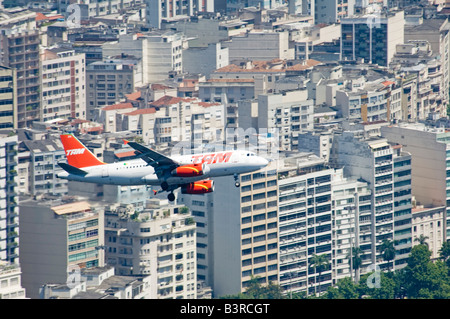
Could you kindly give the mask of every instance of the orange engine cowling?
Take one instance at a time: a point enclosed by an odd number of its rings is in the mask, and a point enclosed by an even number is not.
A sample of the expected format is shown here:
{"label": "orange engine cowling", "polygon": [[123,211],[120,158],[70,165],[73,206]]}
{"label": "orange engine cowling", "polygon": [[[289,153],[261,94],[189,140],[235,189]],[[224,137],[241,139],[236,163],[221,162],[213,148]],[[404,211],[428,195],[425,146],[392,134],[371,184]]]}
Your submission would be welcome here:
{"label": "orange engine cowling", "polygon": [[180,166],[171,171],[172,176],[181,177],[193,177],[203,175],[209,172],[209,168],[204,166],[206,165],[202,163],[197,163],[199,164],[189,164]]}
{"label": "orange engine cowling", "polygon": [[184,194],[198,194],[209,193],[214,191],[214,181],[212,180],[202,180],[204,181],[199,181],[186,184],[182,185],[181,188],[181,193]]}

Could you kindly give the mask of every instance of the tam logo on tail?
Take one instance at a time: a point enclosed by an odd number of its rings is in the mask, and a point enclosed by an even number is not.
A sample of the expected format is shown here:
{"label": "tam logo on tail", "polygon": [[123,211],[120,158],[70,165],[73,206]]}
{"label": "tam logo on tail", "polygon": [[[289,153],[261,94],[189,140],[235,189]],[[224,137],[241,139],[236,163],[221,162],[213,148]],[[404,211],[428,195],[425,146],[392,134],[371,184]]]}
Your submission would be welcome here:
{"label": "tam logo on tail", "polygon": [[66,153],[67,156],[74,155],[83,154],[85,150],[85,148],[78,148],[80,149],[75,149],[67,150]]}
{"label": "tam logo on tail", "polygon": [[68,164],[77,168],[81,168],[93,166],[101,165],[106,164],[101,161],[88,149],[74,136],[69,134],[60,136],[66,155]]}

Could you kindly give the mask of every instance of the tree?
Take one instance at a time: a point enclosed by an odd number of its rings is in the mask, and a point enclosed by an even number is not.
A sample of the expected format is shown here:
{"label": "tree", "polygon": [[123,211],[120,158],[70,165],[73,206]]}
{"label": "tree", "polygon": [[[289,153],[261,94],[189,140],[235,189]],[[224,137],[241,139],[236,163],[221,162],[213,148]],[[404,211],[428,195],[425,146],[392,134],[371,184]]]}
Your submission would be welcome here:
{"label": "tree", "polygon": [[359,298],[359,294],[356,286],[350,277],[346,277],[342,279],[341,279],[337,282],[336,286],[332,287],[329,287],[324,297],[328,299],[357,299]]}
{"label": "tree", "polygon": [[426,236],[425,237],[422,233],[419,237],[415,238],[415,241],[420,243],[418,244],[421,245],[426,245],[428,248],[428,243],[426,241],[430,238]]}
{"label": "tree", "polygon": [[440,250],[439,249],[439,254],[441,258],[442,258],[444,262],[446,262],[447,267],[450,267],[450,258],[449,260],[450,254],[450,241],[445,241],[447,242],[444,242]]}
{"label": "tree", "polygon": [[405,279],[404,283],[408,298],[427,298],[425,299],[449,298],[450,292],[448,269],[444,262],[440,260],[435,262],[431,261],[431,253],[426,244],[421,244],[413,247],[406,267],[405,268]]}
{"label": "tree", "polygon": [[[372,299],[394,299],[395,293],[396,284],[392,276],[380,271],[381,272],[375,273],[370,273],[363,275],[358,285],[358,289],[361,296]],[[367,281],[369,277],[374,275],[380,276],[379,283],[380,281],[380,288],[371,288],[367,285]]]}
{"label": "tree", "polygon": [[228,295],[221,298],[226,299],[282,299],[285,297],[280,286],[271,282],[269,282],[267,286],[262,286],[260,282],[261,277],[256,277],[252,276],[245,291],[236,295]]}
{"label": "tree", "polygon": [[313,254],[312,258],[311,259],[311,264],[313,265],[314,271],[314,278],[316,278],[316,274],[318,270],[319,274],[319,293],[320,291],[320,287],[321,279],[320,281],[322,271],[326,270],[329,266],[329,262],[328,257],[326,254],[319,255]]}
{"label": "tree", "polygon": [[357,247],[352,247],[351,252],[352,253],[348,255],[347,258],[352,258],[351,261],[351,267],[350,271],[354,270],[355,272],[355,280],[358,281],[356,277],[357,277],[357,272],[359,268],[360,268],[362,263],[362,259],[360,255],[362,252],[361,248]]}
{"label": "tree", "polygon": [[389,266],[390,262],[390,261],[394,260],[396,254],[395,245],[394,247],[395,243],[396,242],[385,239],[382,244],[380,248],[381,250],[383,259],[388,262],[388,270],[390,270]]}

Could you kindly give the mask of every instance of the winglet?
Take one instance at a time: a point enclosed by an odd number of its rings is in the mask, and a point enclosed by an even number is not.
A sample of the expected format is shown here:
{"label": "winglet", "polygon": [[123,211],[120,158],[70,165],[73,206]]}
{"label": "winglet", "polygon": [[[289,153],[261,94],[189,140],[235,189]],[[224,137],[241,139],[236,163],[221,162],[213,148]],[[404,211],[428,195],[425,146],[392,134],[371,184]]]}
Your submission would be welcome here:
{"label": "winglet", "polygon": [[123,140],[123,141],[125,145],[129,143],[129,141],[124,139]]}

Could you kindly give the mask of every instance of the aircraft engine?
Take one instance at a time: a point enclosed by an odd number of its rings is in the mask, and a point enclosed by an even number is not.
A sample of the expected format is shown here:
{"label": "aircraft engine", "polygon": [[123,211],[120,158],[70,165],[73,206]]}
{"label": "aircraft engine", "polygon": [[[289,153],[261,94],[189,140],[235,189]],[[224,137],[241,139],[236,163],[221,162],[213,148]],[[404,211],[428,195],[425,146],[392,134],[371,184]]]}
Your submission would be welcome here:
{"label": "aircraft engine", "polygon": [[214,191],[214,181],[212,180],[202,180],[204,181],[199,181],[186,184],[182,185],[181,188],[181,193],[184,194],[198,194],[209,193]]}
{"label": "aircraft engine", "polygon": [[208,167],[203,163],[200,163],[196,164],[189,164],[180,166],[171,171],[172,176],[181,177],[193,177],[203,175],[209,172],[209,167]]}

